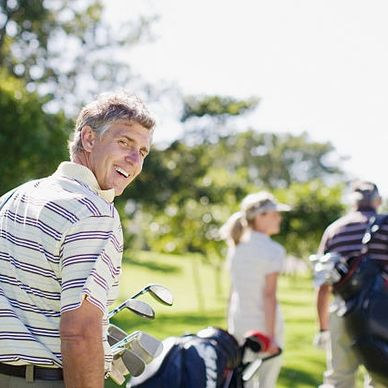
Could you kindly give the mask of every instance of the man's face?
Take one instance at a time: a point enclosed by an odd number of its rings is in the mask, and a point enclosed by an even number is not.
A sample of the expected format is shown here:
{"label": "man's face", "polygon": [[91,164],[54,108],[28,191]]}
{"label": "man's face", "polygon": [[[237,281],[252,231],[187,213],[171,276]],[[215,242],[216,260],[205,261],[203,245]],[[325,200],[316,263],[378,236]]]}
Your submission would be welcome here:
{"label": "man's face", "polygon": [[121,195],[126,187],[132,182],[142,169],[144,159],[149,152],[151,143],[152,132],[135,121],[119,120],[112,123],[102,136],[95,134],[94,140],[89,153],[89,167],[97,178],[100,188],[104,190],[114,188],[116,196]]}

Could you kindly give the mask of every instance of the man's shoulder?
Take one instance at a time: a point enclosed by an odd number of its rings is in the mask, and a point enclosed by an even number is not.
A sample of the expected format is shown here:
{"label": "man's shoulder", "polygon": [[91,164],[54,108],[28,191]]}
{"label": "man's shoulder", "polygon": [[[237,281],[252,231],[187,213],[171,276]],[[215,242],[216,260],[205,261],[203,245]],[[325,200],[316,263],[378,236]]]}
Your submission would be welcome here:
{"label": "man's shoulder", "polygon": [[50,176],[37,182],[36,189],[36,196],[41,198],[48,204],[60,207],[75,214],[80,218],[91,216],[100,216],[115,217],[116,213],[113,203],[109,203],[105,199],[101,198],[98,194],[85,184],[74,179],[63,178],[56,176]]}
{"label": "man's shoulder", "polygon": [[367,214],[356,211],[352,212],[350,212],[336,220],[327,227],[327,230],[332,231],[343,228],[344,227],[349,227],[353,225],[360,225],[360,224],[364,225],[368,223],[370,218],[373,214]]}

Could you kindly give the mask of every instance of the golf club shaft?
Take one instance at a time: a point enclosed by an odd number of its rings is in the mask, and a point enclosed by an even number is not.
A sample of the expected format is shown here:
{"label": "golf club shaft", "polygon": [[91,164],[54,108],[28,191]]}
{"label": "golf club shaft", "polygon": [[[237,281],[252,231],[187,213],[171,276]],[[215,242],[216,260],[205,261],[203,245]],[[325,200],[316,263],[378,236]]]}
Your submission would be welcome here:
{"label": "golf club shaft", "polygon": [[121,340],[117,342],[111,347],[113,355],[115,355],[120,352],[124,349],[125,345],[127,345],[132,341],[139,335],[140,331],[136,331],[132,333],[131,333]]}

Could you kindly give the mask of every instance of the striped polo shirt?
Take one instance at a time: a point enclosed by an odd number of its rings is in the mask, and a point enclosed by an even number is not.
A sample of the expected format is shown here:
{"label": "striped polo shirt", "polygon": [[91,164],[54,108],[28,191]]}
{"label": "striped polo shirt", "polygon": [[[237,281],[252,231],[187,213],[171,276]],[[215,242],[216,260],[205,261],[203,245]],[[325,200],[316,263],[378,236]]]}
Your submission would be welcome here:
{"label": "striped polo shirt", "polygon": [[[371,209],[365,209],[351,212],[340,218],[329,226],[325,231],[322,238],[319,249],[320,254],[331,252],[337,252],[348,258],[359,256],[362,248],[362,239],[366,231],[370,218],[376,215],[375,211]],[[369,245],[369,252],[373,259],[384,261],[388,264],[388,218],[376,234]]]}
{"label": "striped polo shirt", "polygon": [[29,363],[44,366],[61,367],[59,322],[61,313],[78,308],[85,297],[103,312],[105,362],[106,370],[110,369],[112,359],[106,337],[106,329],[108,324],[107,309],[117,296],[123,248],[123,240],[120,219],[112,202],[114,198],[114,190],[101,190],[94,175],[87,167],[71,162],[63,162],[52,176],[38,180],[32,181],[20,186],[0,211],[0,362],[18,365]]}

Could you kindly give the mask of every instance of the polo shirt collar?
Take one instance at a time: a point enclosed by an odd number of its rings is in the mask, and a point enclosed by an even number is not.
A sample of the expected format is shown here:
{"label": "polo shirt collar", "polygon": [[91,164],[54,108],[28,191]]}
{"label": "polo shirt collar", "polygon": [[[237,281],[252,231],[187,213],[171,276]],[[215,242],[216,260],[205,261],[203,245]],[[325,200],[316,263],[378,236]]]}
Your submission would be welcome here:
{"label": "polo shirt collar", "polygon": [[267,235],[263,233],[252,229],[251,232],[252,238],[257,239],[269,239],[271,238]]}
{"label": "polo shirt collar", "polygon": [[72,162],[62,162],[58,167],[54,175],[59,175],[63,176],[80,181],[88,186],[101,197],[110,203],[113,202],[115,195],[114,189],[102,190],[99,185],[95,176],[92,171],[88,168],[80,164]]}

